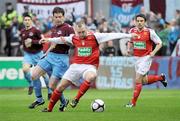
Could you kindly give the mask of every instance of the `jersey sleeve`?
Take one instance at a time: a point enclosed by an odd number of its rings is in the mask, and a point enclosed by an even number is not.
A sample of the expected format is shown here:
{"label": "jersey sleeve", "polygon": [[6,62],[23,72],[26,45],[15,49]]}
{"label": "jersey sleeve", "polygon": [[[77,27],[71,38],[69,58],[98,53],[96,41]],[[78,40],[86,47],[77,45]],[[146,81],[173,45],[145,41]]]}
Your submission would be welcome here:
{"label": "jersey sleeve", "polygon": [[98,43],[101,43],[111,40],[125,38],[130,38],[133,36],[131,34],[121,33],[94,33],[94,35],[96,38]]}
{"label": "jersey sleeve", "polygon": [[39,44],[40,38],[41,40],[42,35],[41,31],[38,29],[35,30],[36,38],[37,39],[33,39],[32,42],[34,44]]}
{"label": "jersey sleeve", "polygon": [[162,44],[162,41],[161,40],[155,32],[154,30],[150,29],[150,37],[152,41],[156,44]]}
{"label": "jersey sleeve", "polygon": [[73,44],[72,40],[73,34],[67,37],[62,37],[50,38],[48,39],[50,43],[51,42],[58,44],[67,44],[68,43]]}
{"label": "jersey sleeve", "polygon": [[75,32],[72,26],[70,26],[69,28],[69,32],[70,36],[71,34],[75,34]]}
{"label": "jersey sleeve", "polygon": [[[133,28],[131,28],[128,32],[129,34],[133,33]],[[128,39],[130,40],[127,42],[131,42],[132,44],[132,39]]]}

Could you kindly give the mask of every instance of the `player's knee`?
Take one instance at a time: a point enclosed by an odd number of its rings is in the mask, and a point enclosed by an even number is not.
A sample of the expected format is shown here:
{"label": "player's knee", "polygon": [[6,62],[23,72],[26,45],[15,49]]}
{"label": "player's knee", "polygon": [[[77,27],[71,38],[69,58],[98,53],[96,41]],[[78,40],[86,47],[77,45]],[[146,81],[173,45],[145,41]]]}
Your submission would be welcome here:
{"label": "player's knee", "polygon": [[143,82],[142,78],[136,78],[135,82],[138,83],[142,83]]}
{"label": "player's knee", "polygon": [[64,85],[60,85],[55,88],[60,92],[63,92],[65,90],[65,86]]}
{"label": "player's knee", "polygon": [[22,69],[24,73],[26,73],[31,69],[27,66],[23,66],[23,68]]}
{"label": "player's knee", "polygon": [[56,84],[51,82],[50,84],[49,82],[49,87],[54,90],[56,88]]}
{"label": "player's knee", "polygon": [[31,71],[31,78],[32,80],[36,80],[38,77],[38,75],[33,71]]}
{"label": "player's knee", "polygon": [[91,82],[95,81],[97,76],[97,74],[92,72],[88,72],[90,73],[87,73],[85,79]]}
{"label": "player's knee", "polygon": [[49,82],[49,87],[53,89],[56,89],[56,87],[59,81],[59,79],[55,78],[57,77],[51,76]]}
{"label": "player's knee", "polygon": [[57,85],[56,89],[60,91],[61,92],[62,92],[71,84],[68,80],[64,80],[62,79],[60,83]]}

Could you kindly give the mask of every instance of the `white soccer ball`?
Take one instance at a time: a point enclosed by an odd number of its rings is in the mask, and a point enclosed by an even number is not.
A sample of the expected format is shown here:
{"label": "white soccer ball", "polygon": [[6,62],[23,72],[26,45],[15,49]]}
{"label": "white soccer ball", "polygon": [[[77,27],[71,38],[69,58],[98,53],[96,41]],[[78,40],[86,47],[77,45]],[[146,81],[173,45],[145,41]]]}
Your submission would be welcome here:
{"label": "white soccer ball", "polygon": [[91,104],[91,108],[93,112],[103,112],[105,109],[105,104],[103,100],[99,99],[95,99]]}

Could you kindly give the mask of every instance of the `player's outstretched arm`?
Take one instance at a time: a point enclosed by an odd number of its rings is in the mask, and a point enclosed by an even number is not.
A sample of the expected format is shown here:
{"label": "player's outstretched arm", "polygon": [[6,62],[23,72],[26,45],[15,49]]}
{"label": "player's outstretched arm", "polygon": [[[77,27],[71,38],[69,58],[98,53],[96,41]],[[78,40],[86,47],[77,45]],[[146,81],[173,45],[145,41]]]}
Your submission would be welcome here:
{"label": "player's outstretched arm", "polygon": [[138,35],[134,33],[129,34],[123,33],[96,33],[94,34],[98,42],[98,43],[102,43],[107,41],[112,40],[124,38],[134,38],[138,37]]}
{"label": "player's outstretched arm", "polygon": [[67,37],[62,37],[48,38],[42,38],[40,41],[40,43],[50,42],[58,44],[64,44],[68,43],[72,44],[72,35],[71,35]]}

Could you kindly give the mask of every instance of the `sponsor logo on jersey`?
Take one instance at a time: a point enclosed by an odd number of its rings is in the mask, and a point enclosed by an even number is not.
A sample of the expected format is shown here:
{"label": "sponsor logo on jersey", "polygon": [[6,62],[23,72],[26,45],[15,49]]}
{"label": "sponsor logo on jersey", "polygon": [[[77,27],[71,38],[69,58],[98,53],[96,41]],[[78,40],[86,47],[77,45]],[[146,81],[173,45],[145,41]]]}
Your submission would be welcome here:
{"label": "sponsor logo on jersey", "polygon": [[137,41],[133,43],[134,47],[134,49],[146,49],[146,43],[142,41]]}
{"label": "sponsor logo on jersey", "polygon": [[90,56],[92,53],[92,48],[90,47],[81,47],[79,48],[78,49],[78,56]]}

